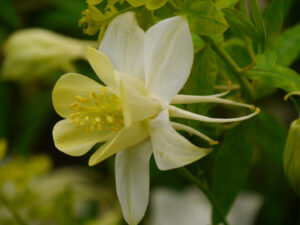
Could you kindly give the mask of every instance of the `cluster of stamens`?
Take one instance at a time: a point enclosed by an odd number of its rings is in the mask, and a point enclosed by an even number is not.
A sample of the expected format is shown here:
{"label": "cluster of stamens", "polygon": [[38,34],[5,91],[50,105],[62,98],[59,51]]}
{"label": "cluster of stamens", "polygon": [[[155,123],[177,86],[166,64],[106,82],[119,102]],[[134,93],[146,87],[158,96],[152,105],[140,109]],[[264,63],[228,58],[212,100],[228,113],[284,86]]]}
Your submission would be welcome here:
{"label": "cluster of stamens", "polygon": [[120,99],[115,95],[108,91],[106,87],[102,87],[101,93],[97,95],[95,92],[91,92],[88,97],[78,96],[80,95],[75,96],[76,101],[70,105],[70,109],[74,112],[69,115],[70,123],[74,124],[76,127],[80,127],[85,126],[88,133],[97,130],[109,129],[114,130],[119,130],[124,124],[123,114],[122,109],[122,105]]}

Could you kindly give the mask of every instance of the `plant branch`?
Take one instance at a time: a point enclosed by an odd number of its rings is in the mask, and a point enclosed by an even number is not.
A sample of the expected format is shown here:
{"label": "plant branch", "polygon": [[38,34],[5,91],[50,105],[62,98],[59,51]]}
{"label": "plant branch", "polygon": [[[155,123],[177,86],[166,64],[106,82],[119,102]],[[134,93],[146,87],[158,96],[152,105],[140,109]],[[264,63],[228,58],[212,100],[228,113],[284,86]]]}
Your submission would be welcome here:
{"label": "plant branch", "polygon": [[232,70],[235,77],[237,81],[238,81],[248,100],[252,100],[254,95],[252,86],[251,85],[247,79],[247,78],[241,76],[241,74],[252,68],[255,64],[252,64],[246,67],[241,69],[230,56],[222,47],[218,46],[218,45],[214,40],[207,36],[201,36],[202,39],[206,42],[210,43],[212,48]]}
{"label": "plant branch", "polygon": [[192,183],[196,185],[206,196],[209,200],[213,206],[213,207],[220,218],[222,223],[225,225],[229,225],[229,223],[227,222],[223,212],[222,211],[216,201],[213,195],[204,184],[187,169],[185,168],[180,168],[179,170],[184,177]]}

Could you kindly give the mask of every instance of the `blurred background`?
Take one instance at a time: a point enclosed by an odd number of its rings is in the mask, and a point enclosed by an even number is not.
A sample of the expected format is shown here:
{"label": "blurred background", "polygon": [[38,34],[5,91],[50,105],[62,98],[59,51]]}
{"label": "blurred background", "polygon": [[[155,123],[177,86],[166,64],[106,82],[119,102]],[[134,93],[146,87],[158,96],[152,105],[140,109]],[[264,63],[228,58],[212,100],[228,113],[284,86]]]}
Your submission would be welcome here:
{"label": "blurred background", "polygon": [[[65,72],[74,71],[95,78],[95,74],[83,58],[85,45],[97,45],[97,34],[90,36],[84,34],[78,24],[82,11],[88,7],[85,0],[1,0],[0,9],[0,156],[0,187],[2,194],[0,200],[0,225],[22,224],[22,220],[17,222],[12,212],[16,211],[27,224],[54,224],[67,225],[86,224],[113,225],[124,224],[116,196],[114,176],[114,156],[92,168],[87,167],[90,154],[77,158],[69,156],[57,150],[53,144],[52,133],[53,126],[61,119],[52,108],[51,93],[56,80]],[[274,154],[270,148],[268,152],[257,151],[253,157],[252,167],[247,177],[242,196],[238,198],[246,207],[243,212],[239,211],[230,213],[232,224],[249,224],[277,225],[281,224],[300,225],[300,200],[290,188],[283,174],[280,151]],[[152,158],[151,163],[151,203],[146,218],[141,223],[151,225],[183,225],[167,220],[177,214],[190,219],[183,220],[188,224],[210,224],[210,204],[176,171],[158,171]],[[292,103],[282,101],[284,92],[278,91],[262,99],[258,103],[263,110],[272,114],[276,123],[280,124],[281,130],[273,130],[271,122],[269,132],[279,133],[278,137],[286,137],[289,123],[297,117]],[[287,8],[284,30],[300,22],[300,0],[293,0]],[[210,172],[213,154],[190,168],[199,166]],[[21,38],[14,35],[22,29],[37,28],[33,37],[25,33]],[[293,69],[300,73],[299,57],[292,65]],[[279,144],[283,151],[285,138]],[[41,54],[37,59],[31,60],[35,54]],[[262,8],[269,3],[262,1]],[[243,214],[244,221],[237,218]],[[185,201],[186,198],[194,200]]]}

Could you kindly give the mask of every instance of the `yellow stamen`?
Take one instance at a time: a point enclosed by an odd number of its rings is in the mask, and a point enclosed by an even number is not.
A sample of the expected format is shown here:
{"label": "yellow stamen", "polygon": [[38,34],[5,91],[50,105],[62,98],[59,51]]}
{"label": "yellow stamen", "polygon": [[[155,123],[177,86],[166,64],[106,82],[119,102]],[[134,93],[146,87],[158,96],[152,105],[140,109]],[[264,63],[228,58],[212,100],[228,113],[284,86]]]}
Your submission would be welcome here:
{"label": "yellow stamen", "polygon": [[91,132],[95,130],[109,129],[114,130],[118,130],[122,128],[124,124],[124,120],[123,116],[122,105],[120,99],[112,93],[108,91],[106,87],[101,87],[101,93],[92,92],[87,95],[89,96],[82,96],[78,95],[74,96],[74,103],[70,104],[70,108],[73,112],[67,117],[70,119],[70,123],[74,124],[77,127],[86,126],[87,133]]}

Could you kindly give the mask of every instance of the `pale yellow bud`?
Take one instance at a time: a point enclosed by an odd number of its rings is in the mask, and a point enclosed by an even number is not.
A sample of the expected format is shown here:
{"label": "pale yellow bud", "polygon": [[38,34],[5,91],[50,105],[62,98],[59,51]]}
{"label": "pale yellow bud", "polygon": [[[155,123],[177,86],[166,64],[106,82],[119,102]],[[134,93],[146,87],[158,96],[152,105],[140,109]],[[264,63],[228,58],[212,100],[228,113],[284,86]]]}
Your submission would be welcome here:
{"label": "pale yellow bud", "polygon": [[290,183],[298,195],[300,195],[300,117],[299,119],[292,122],[288,135],[284,151],[284,172]]}
{"label": "pale yellow bud", "polygon": [[72,62],[77,59],[84,59],[86,46],[91,46],[96,44],[94,42],[78,40],[61,35],[48,30],[40,29],[26,29],[15,32],[10,36],[4,45],[4,52],[5,58],[2,69],[4,79],[23,81],[32,80],[36,78],[48,75],[51,73],[62,69],[68,72],[75,72],[72,65]]}

